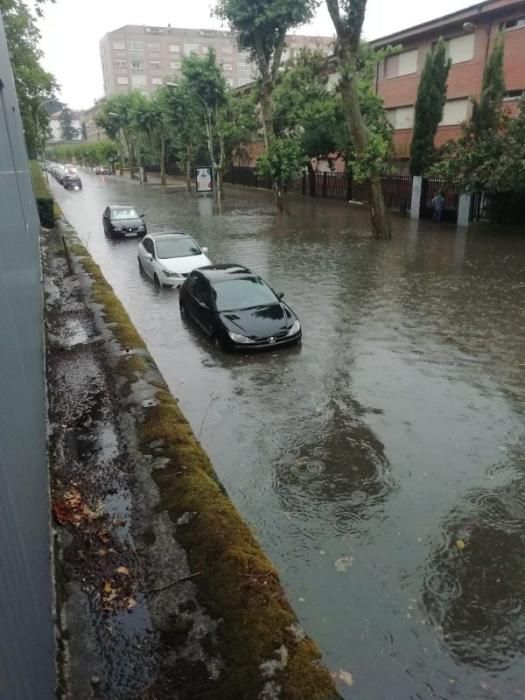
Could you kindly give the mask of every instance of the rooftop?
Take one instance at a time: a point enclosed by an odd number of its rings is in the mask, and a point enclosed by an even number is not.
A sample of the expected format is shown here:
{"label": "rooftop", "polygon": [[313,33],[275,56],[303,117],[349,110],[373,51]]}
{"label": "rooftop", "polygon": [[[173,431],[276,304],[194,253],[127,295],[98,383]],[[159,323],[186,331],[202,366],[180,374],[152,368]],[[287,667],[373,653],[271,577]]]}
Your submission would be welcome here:
{"label": "rooftop", "polygon": [[487,21],[494,15],[521,8],[525,9],[525,0],[486,0],[463,9],[437,18],[371,41],[370,45],[374,48],[379,48],[405,40],[436,33],[440,30],[457,25],[462,26],[466,21],[476,24],[476,20],[483,22]]}

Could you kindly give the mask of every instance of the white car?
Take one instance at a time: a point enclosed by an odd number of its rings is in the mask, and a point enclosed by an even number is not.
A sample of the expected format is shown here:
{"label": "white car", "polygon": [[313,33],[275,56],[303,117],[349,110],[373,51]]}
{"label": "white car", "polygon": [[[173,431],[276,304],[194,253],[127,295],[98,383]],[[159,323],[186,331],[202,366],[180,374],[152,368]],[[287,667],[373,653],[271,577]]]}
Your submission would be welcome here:
{"label": "white car", "polygon": [[201,248],[188,234],[177,232],[166,232],[164,233],[151,233],[145,236],[138,247],[138,263],[140,271],[147,275],[159,286],[180,287],[186,278],[194,269],[207,266],[212,264],[206,254],[209,250],[205,247]]}

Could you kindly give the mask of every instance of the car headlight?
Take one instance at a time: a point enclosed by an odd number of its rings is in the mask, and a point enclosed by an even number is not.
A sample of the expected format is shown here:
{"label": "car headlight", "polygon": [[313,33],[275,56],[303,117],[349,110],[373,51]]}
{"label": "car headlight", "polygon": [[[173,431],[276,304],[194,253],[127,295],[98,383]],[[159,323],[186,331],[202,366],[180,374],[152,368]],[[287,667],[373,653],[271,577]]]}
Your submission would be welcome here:
{"label": "car headlight", "polygon": [[180,274],[176,272],[168,271],[170,270],[163,269],[163,273],[168,277],[174,278],[178,278],[183,279],[183,276]]}
{"label": "car headlight", "polygon": [[291,336],[297,334],[301,330],[301,326],[299,320],[296,320],[286,335]]}
{"label": "car headlight", "polygon": [[236,343],[243,344],[247,344],[255,342],[251,338],[238,334],[232,332],[228,332],[228,334],[232,341]]}

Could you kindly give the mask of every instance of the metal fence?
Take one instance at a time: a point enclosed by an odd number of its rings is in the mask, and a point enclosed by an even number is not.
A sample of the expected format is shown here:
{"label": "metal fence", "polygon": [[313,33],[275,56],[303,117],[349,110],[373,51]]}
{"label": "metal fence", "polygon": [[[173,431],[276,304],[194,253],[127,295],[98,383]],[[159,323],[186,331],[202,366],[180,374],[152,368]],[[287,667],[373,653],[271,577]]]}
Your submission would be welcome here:
{"label": "metal fence", "polygon": [[29,171],[18,106],[8,55],[3,24],[0,16],[0,304],[2,319],[0,348],[0,697],[12,700],[47,700],[54,697],[54,668],[55,664],[50,566],[48,479],[46,448],[46,415],[44,385],[43,335],[43,314],[38,219]]}
{"label": "metal fence", "polygon": [[[289,192],[306,196],[345,201],[352,201],[366,203],[368,199],[366,182],[357,182],[348,173],[316,172],[312,171],[304,173],[293,180],[287,188]],[[406,210],[410,208],[412,185],[412,180],[411,176],[395,175],[381,177],[382,185],[386,206],[392,209]],[[226,182],[243,185],[268,189],[272,188],[270,178],[259,175],[255,168],[233,166],[225,178]]]}

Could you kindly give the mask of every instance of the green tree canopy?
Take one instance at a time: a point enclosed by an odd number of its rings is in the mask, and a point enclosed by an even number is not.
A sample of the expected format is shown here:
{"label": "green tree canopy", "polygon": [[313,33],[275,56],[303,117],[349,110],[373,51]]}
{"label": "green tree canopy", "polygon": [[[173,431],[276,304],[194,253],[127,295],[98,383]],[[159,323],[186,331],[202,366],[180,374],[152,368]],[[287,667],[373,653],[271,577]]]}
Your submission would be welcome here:
{"label": "green tree canopy", "polygon": [[443,113],[447,92],[447,80],[452,60],[447,59],[445,43],[441,38],[436,46],[427,53],[419,85],[415,109],[415,118],[414,131],[411,149],[410,171],[412,175],[423,175],[431,165],[435,156],[434,141],[439,124],[443,117]]}
{"label": "green tree canopy", "polygon": [[475,136],[482,135],[485,131],[497,129],[502,107],[502,103],[505,92],[505,83],[503,66],[504,56],[504,45],[503,36],[499,33],[485,66],[481,92],[479,100],[473,100],[473,107],[471,125]]}
{"label": "green tree canopy", "polygon": [[[43,54],[38,47],[40,35],[35,19],[27,4],[21,0],[0,0],[0,9],[4,22],[8,47],[28,150],[31,156],[35,153],[38,147],[37,122],[41,124],[41,133],[44,133],[48,122],[48,116],[43,107],[43,103],[51,98],[57,87],[54,77],[42,68],[40,61]],[[40,14],[42,2],[37,2],[36,9]]]}

